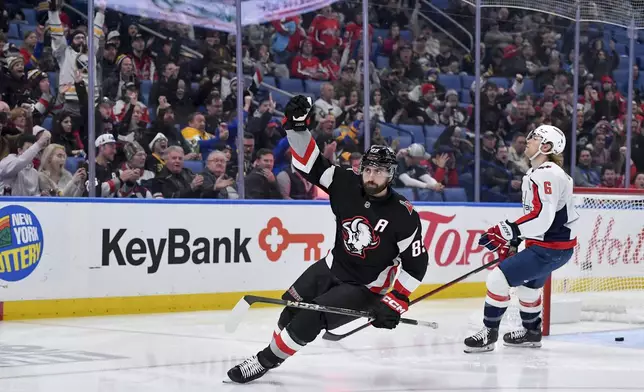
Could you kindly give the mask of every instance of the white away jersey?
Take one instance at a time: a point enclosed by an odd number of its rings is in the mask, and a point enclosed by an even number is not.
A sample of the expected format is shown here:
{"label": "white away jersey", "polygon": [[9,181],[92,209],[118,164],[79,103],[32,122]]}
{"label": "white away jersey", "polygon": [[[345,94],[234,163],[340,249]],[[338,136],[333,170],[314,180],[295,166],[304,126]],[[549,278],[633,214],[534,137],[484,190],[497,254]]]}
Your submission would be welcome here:
{"label": "white away jersey", "polygon": [[562,168],[551,162],[545,162],[536,169],[530,168],[524,177],[522,183],[523,205],[524,215],[516,221],[522,237],[526,239],[526,247],[535,244],[554,249],[572,249],[576,243],[576,238],[572,238],[570,224],[579,218],[575,210],[573,202],[573,180],[566,174]]}

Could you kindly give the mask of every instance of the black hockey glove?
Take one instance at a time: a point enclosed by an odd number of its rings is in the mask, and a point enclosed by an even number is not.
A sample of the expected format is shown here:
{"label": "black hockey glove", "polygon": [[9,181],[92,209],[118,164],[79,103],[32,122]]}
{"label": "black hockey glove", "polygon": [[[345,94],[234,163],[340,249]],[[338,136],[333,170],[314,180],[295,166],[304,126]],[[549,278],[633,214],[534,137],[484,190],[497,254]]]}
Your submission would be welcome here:
{"label": "black hockey glove", "polygon": [[374,327],[379,328],[394,329],[399,324],[402,313],[407,311],[409,304],[409,299],[404,295],[394,290],[387,294],[382,299],[372,310],[372,314],[374,319],[371,323]]}
{"label": "black hockey glove", "polygon": [[301,95],[297,95],[290,99],[285,108],[284,112],[285,116],[284,125],[284,130],[292,130],[297,132],[301,132],[309,129],[310,124],[311,125],[314,112],[312,108],[311,98]]}

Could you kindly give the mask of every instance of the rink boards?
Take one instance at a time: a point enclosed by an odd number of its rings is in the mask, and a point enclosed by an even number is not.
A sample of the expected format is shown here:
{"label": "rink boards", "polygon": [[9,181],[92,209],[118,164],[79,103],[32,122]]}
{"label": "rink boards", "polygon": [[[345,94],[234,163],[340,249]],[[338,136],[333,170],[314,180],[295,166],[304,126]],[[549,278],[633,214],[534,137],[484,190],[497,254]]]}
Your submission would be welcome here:
{"label": "rink boards", "polygon": [[[336,223],[327,202],[303,202],[123,200],[49,199],[7,199],[0,202],[0,319],[17,319],[224,309],[230,309],[244,293],[278,297],[313,262],[326,254],[333,244]],[[519,205],[432,203],[420,203],[415,206],[423,223],[424,242],[431,262],[422,285],[415,294],[421,294],[494,259],[495,255],[476,244],[483,230],[502,219],[515,219],[523,213]],[[592,264],[592,275],[621,280],[641,277],[644,264],[642,211],[584,209],[574,229],[579,241],[574,258],[559,274],[572,278],[588,276],[588,266]],[[441,293],[436,298],[482,297],[485,293],[487,270]]]}

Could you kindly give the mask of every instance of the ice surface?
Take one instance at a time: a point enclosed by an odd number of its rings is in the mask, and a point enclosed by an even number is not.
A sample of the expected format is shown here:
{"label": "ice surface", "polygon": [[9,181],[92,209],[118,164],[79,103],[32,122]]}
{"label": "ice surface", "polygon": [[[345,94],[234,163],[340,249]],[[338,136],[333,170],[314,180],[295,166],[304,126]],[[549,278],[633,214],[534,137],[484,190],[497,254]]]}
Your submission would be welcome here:
{"label": "ice surface", "polygon": [[[280,308],[252,309],[234,334],[224,332],[227,312],[204,312],[155,315],[42,320],[0,323],[0,392],[123,392],[282,391],[287,392],[324,391],[328,392],[461,391],[642,391],[644,382],[644,330],[612,331],[626,326],[622,324],[586,323],[553,326],[553,336],[545,340],[543,349],[506,348],[499,344],[494,352],[479,354],[464,354],[462,344],[463,338],[480,327],[472,321],[481,308],[483,299],[466,300],[427,301],[414,306],[405,316],[439,322],[439,330],[402,325],[392,332],[370,328],[337,343],[318,339],[279,367],[253,383],[245,385],[223,384],[228,369],[268,345]],[[615,336],[624,336],[626,341],[619,343],[614,341]]]}

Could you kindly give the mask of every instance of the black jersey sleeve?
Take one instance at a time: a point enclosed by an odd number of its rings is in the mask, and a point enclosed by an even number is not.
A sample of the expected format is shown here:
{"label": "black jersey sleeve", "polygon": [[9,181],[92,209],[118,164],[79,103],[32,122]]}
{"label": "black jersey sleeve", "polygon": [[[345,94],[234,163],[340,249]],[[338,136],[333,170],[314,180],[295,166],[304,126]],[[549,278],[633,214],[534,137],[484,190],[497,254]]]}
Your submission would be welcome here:
{"label": "black jersey sleeve", "polygon": [[290,130],[286,130],[288,141],[291,148],[293,166],[311,183],[318,186],[330,195],[332,195],[332,184],[340,182],[344,182],[353,174],[342,168],[331,163],[327,158],[323,156],[310,131],[305,131],[297,132]]}
{"label": "black jersey sleeve", "polygon": [[[411,211],[401,228],[399,238],[397,243],[401,262],[400,274],[394,283],[393,289],[408,297],[421,283],[426,273],[428,266],[428,255],[423,243],[422,232],[422,228],[419,216],[415,210],[411,209],[411,203],[405,201],[407,209]],[[402,214],[408,214],[407,210]]]}

